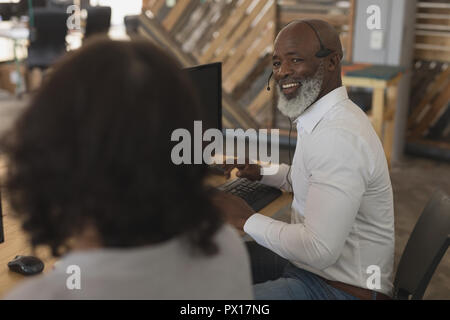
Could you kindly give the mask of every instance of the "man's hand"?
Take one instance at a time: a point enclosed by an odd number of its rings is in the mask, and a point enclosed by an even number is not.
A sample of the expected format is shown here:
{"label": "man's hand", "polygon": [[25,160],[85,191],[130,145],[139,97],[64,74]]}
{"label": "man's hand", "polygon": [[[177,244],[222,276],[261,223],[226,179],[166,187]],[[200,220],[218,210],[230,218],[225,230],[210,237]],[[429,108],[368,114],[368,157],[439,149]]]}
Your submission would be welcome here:
{"label": "man's hand", "polygon": [[225,170],[224,174],[229,180],[231,172],[234,168],[235,168],[239,169],[235,176],[242,178],[246,178],[252,181],[260,181],[262,177],[261,172],[261,166],[257,164],[250,164],[247,159],[245,164],[223,164],[222,166]]}
{"label": "man's hand", "polygon": [[221,191],[215,191],[212,197],[213,203],[223,215],[226,221],[238,229],[243,231],[244,224],[249,217],[255,213],[253,209],[242,199],[238,197],[228,193]]}

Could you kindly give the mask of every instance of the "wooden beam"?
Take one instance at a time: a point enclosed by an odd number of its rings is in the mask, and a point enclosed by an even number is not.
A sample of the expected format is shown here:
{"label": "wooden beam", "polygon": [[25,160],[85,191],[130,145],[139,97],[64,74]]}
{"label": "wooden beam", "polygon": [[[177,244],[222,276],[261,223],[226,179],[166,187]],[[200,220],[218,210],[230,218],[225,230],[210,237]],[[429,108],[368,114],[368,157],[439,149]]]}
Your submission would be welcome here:
{"label": "wooden beam", "polygon": [[321,14],[312,13],[296,12],[280,12],[279,17],[280,27],[282,27],[294,20],[301,19],[316,19],[323,20],[329,23],[335,27],[339,26],[347,25],[349,19],[347,15],[343,15]]}
{"label": "wooden beam", "polygon": [[154,15],[155,17],[159,11],[165,4],[165,0],[156,0],[152,2],[151,2],[147,8],[146,9],[146,10],[150,10]]}
{"label": "wooden beam", "polygon": [[384,88],[388,85],[386,80],[382,80],[367,78],[357,77],[343,76],[342,79],[343,84],[346,86],[368,87],[373,88]]}
{"label": "wooden beam", "polygon": [[384,88],[374,88],[373,90],[372,107],[373,125],[375,130],[381,141],[383,141],[383,134],[382,129],[384,117]]}
{"label": "wooden beam", "polygon": [[447,67],[447,69],[443,70],[435,79],[427,89],[423,96],[422,100],[420,102],[413,110],[411,114],[408,119],[408,128],[412,129],[416,122],[419,115],[422,111],[425,106],[430,103],[431,100],[441,88],[443,86],[450,80],[450,67]]}
{"label": "wooden beam", "polygon": [[222,61],[223,59],[236,44],[235,42],[243,36],[245,32],[247,32],[253,21],[267,3],[266,1],[258,1],[257,5],[253,9],[249,15],[245,16],[236,29],[232,34],[219,49],[220,49],[219,53],[215,55],[215,60]]}
{"label": "wooden beam", "polygon": [[173,7],[167,16],[162,23],[165,28],[169,31],[173,28],[177,21],[184,12],[188,6],[192,3],[192,0],[185,0],[181,1],[177,1],[176,5]]}
{"label": "wooden beam", "polygon": [[[259,40],[254,48],[246,56],[236,68],[227,76],[225,76],[225,80],[223,86],[226,91],[229,92],[233,91],[240,81],[242,81],[251,70],[254,65],[256,60],[262,57],[262,54],[266,48],[273,45],[273,37],[266,37],[262,36]],[[271,33],[274,28],[273,24],[267,33]]]}
{"label": "wooden beam", "polygon": [[433,51],[421,49],[415,49],[414,53],[414,57],[417,59],[426,60],[437,61],[450,62],[450,55],[448,52],[444,51]]}
{"label": "wooden beam", "polygon": [[250,114],[250,115],[254,116],[271,100],[272,96],[273,95],[264,88],[259,92],[259,93],[256,98],[255,98],[247,109]]}
{"label": "wooden beam", "polygon": [[433,101],[430,109],[427,113],[421,120],[418,125],[414,128],[410,135],[413,139],[419,137],[424,134],[429,127],[431,123],[435,120],[436,116],[441,112],[442,108],[446,108],[450,100],[450,82],[447,85]]}
{"label": "wooden beam", "polygon": [[[154,19],[150,19],[142,13],[139,19],[141,26],[139,29],[140,34],[159,45],[169,50],[180,62],[184,67],[193,66],[199,64],[195,57],[181,50],[179,45],[170,35],[165,28]],[[223,99],[222,104],[224,113],[230,114],[233,119],[229,119],[229,121],[235,120],[238,124],[238,126],[244,129],[253,128],[257,129],[259,126],[255,120],[240,106],[234,101],[227,92],[222,92],[222,97]]]}
{"label": "wooden beam", "polygon": [[[259,34],[267,32],[266,31],[271,27],[267,24],[274,20],[275,16],[275,12],[274,7],[272,9],[268,10],[258,23],[254,26],[248,35],[236,46],[233,54],[229,56],[229,58],[225,59],[224,66],[224,74],[228,74],[236,65],[240,59],[242,59]],[[217,57],[220,58],[225,58],[227,57]]]}
{"label": "wooden beam", "polygon": [[253,1],[251,0],[245,0],[242,4],[234,10],[225,24],[218,32],[218,36],[214,39],[213,39],[208,48],[202,55],[199,59],[201,63],[205,63],[210,62],[219,46],[220,46],[244,15],[246,11]]}

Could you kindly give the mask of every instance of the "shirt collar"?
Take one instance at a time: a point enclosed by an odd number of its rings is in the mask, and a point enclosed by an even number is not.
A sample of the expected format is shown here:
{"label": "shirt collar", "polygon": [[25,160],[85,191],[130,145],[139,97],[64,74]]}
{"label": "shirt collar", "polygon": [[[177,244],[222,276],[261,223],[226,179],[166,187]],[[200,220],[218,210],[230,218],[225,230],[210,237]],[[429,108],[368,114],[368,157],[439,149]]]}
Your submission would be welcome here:
{"label": "shirt collar", "polygon": [[329,110],[334,106],[344,100],[348,99],[348,95],[345,86],[341,86],[333,90],[322,97],[314,103],[297,118],[294,122],[296,122],[297,126],[301,127],[310,134],[318,123]]}

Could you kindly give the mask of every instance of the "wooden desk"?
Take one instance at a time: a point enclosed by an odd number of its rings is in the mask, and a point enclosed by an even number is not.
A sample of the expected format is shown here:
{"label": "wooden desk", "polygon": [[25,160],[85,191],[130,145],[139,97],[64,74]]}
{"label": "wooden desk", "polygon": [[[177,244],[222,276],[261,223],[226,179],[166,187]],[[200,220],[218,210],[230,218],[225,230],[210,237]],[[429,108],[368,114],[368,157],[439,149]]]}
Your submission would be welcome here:
{"label": "wooden desk", "polygon": [[43,248],[38,248],[33,254],[31,248],[26,239],[26,236],[22,230],[18,221],[9,215],[4,215],[3,219],[5,238],[5,242],[0,244],[0,298],[21,281],[28,277],[10,271],[7,264],[10,261],[17,255],[33,255],[37,256],[43,260],[45,264],[44,273],[51,269],[56,259],[51,257],[49,249]]}
{"label": "wooden desk", "polygon": [[[370,65],[361,65],[361,68],[357,69],[361,74],[355,75],[356,72],[354,66],[347,66],[350,71],[346,72],[346,66],[343,67],[342,83],[346,86],[361,87],[373,89],[372,102],[372,110],[368,117],[371,119],[372,124],[382,143],[389,166],[390,164],[393,142],[394,128],[397,100],[398,84],[402,76],[401,68],[396,67],[380,66],[380,68],[391,68],[392,76],[389,76],[384,79],[376,78],[369,75],[363,76],[363,68]],[[386,104],[385,101],[385,90],[386,92]],[[372,68],[377,66],[369,66]]]}
{"label": "wooden desk", "polygon": [[[10,210],[6,202],[3,198],[3,209],[4,215],[3,220],[5,236],[5,242],[0,244],[0,299],[15,286],[20,282],[28,278],[19,274],[10,271],[6,264],[17,255],[27,255],[32,254],[31,249],[26,240],[26,236],[21,229],[20,223],[9,214]],[[291,204],[292,198],[291,194],[287,193],[283,193],[280,197],[261,210],[261,214],[271,216],[280,210]],[[44,273],[50,270],[57,259],[53,258],[47,248],[39,248],[34,255],[39,257],[44,261],[45,265]],[[227,178],[219,176],[212,176],[208,181],[211,185],[216,186],[225,182]],[[233,173],[232,178],[235,177]]]}

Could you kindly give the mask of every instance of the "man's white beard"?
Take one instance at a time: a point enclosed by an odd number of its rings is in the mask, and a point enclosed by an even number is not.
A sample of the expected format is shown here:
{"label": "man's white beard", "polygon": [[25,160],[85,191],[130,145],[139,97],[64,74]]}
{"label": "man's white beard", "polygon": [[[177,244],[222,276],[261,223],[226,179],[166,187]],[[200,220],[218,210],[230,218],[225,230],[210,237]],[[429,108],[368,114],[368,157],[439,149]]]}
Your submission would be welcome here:
{"label": "man's white beard", "polygon": [[301,81],[301,85],[298,89],[297,95],[293,99],[288,100],[282,92],[279,85],[277,85],[278,99],[278,104],[277,106],[281,113],[290,118],[295,119],[305,111],[310,105],[314,103],[318,96],[320,92],[323,80],[324,70],[323,62],[321,62],[315,74],[311,77],[305,79]]}

